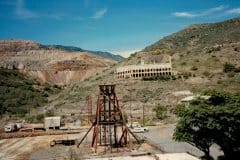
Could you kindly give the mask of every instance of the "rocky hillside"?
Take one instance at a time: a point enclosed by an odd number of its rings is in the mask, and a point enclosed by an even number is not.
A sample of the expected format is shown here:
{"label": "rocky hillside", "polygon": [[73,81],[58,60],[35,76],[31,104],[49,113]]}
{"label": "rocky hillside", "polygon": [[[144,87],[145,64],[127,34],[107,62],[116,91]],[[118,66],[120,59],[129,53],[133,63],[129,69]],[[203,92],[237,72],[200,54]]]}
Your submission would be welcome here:
{"label": "rocky hillside", "polygon": [[[153,108],[158,105],[166,106],[168,117],[172,117],[175,106],[179,103],[181,99],[189,95],[196,95],[201,94],[205,91],[211,89],[223,90],[230,92],[238,92],[240,89],[240,62],[240,19],[238,18],[223,22],[207,24],[192,25],[178,32],[164,38],[152,45],[145,48],[143,51],[132,54],[129,58],[121,62],[102,73],[85,81],[76,84],[62,93],[60,97],[58,107],[61,108],[61,106],[73,108],[83,101],[87,95],[92,95],[94,98],[98,92],[98,84],[117,84],[117,94],[121,104],[128,115],[130,113],[129,109],[131,105],[133,115],[141,119],[142,109],[145,108],[145,114],[149,116],[145,118],[147,122],[154,118]],[[162,53],[172,55],[173,68],[177,73],[175,77],[170,79],[162,79],[146,81],[142,80],[126,79],[118,79],[114,77],[114,72],[117,67],[132,64],[140,64],[141,59],[153,54],[164,54]]]}
{"label": "rocky hillside", "polygon": [[219,49],[225,45],[231,44],[238,43],[240,38],[240,28],[239,30],[240,22],[240,18],[237,18],[229,20],[222,22],[217,23],[201,24],[195,24],[191,25],[184,29],[178,32],[168,36],[149,46],[144,49],[145,52],[154,51],[158,49],[161,50],[167,50],[172,54],[181,53],[185,52],[186,53],[198,53],[204,51],[210,53],[215,50]]}
{"label": "rocky hillside", "polygon": [[[235,18],[223,22],[204,24],[197,24],[191,25],[182,30],[178,32],[168,36],[149,46],[144,49],[143,51],[149,54],[161,54],[163,53],[172,55],[173,64],[177,71],[182,72],[191,72],[199,77],[203,78],[216,77],[217,73],[220,74],[223,69],[224,63],[230,63],[237,68],[240,67],[239,63],[240,61],[240,18]],[[221,79],[215,79],[215,83],[221,81]],[[224,78],[223,74],[218,78]]]}
{"label": "rocky hillside", "polygon": [[36,79],[32,79],[27,76],[24,75],[15,70],[12,70],[0,69],[0,116],[2,119],[2,115],[8,114],[10,118],[13,114],[15,118],[18,117],[22,117],[26,115],[29,111],[32,112],[36,109],[41,107],[47,104],[50,97],[61,91],[61,87],[48,85],[49,84],[44,84],[37,81]]}
{"label": "rocky hillside", "polygon": [[75,52],[71,51],[71,52],[65,50],[59,49],[52,47],[47,47],[32,41],[20,40],[0,40],[0,67],[7,69],[16,69],[31,76],[38,78],[44,82],[60,85],[66,85],[80,81],[97,74],[108,68],[117,62],[111,59],[104,58],[95,54],[87,52],[81,52],[77,51]]}
{"label": "rocky hillside", "polygon": [[122,61],[126,58],[123,58],[123,57],[119,55],[115,55],[111,53],[107,52],[99,51],[93,51],[87,50],[77,47],[71,46],[55,45],[43,45],[48,48],[51,47],[57,49],[66,50],[64,51],[73,52],[85,52],[92,53],[105,58],[112,59],[116,61]]}

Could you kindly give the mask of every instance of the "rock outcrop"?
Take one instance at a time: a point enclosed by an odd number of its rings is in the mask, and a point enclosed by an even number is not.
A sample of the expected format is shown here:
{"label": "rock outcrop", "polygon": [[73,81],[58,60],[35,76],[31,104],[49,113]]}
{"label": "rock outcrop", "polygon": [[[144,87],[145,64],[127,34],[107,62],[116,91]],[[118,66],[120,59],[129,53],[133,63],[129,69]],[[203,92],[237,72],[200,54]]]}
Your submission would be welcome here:
{"label": "rock outcrop", "polygon": [[62,85],[68,85],[75,82],[81,81],[94,75],[102,71],[107,68],[116,63],[115,61],[108,59],[86,52],[69,52],[49,47],[46,47],[32,41],[20,40],[0,40],[0,67],[8,69],[16,69],[22,72],[46,82],[53,84]]}

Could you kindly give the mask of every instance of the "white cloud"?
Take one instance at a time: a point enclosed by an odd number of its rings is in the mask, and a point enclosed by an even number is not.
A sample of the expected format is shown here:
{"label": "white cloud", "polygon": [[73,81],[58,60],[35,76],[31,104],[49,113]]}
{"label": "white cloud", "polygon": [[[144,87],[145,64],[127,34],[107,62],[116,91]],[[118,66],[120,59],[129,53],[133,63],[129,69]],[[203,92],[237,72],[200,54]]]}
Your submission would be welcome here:
{"label": "white cloud", "polygon": [[236,8],[226,11],[226,13],[231,14],[240,14],[240,8]]}
{"label": "white cloud", "polygon": [[17,16],[17,18],[23,19],[27,19],[34,18],[38,17],[38,15],[32,11],[31,11],[26,8],[25,8],[24,4],[24,0],[17,0],[16,5],[15,13]]}
{"label": "white cloud", "polygon": [[207,9],[208,10],[204,10],[200,12],[199,11],[197,12],[191,12],[193,13],[187,12],[176,12],[172,14],[177,17],[191,18],[198,17],[207,16],[212,14],[217,13],[224,10],[225,8],[226,10],[226,6],[222,5],[215,7]]}
{"label": "white cloud", "polygon": [[104,9],[101,9],[94,13],[94,14],[91,18],[95,19],[99,19],[103,17],[106,13],[107,12],[107,8],[102,8]]}
{"label": "white cloud", "polygon": [[186,12],[176,12],[172,14],[177,17],[185,17],[189,18],[196,17],[196,16],[197,15]]}
{"label": "white cloud", "polygon": [[217,12],[224,10],[226,7],[227,6],[221,5],[220,6],[214,7],[204,11],[198,15],[201,15],[202,16],[211,14]]}

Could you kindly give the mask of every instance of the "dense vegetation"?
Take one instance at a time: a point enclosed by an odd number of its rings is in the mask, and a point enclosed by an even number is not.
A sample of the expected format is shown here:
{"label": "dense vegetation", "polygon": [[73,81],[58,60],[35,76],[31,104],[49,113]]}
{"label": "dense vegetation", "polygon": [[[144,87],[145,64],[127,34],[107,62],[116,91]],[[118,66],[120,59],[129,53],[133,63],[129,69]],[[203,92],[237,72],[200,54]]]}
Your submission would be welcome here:
{"label": "dense vegetation", "polygon": [[42,106],[46,103],[48,102],[48,101],[47,97],[51,94],[58,92],[61,89],[57,86],[53,87],[49,85],[45,84],[46,85],[41,85],[38,81],[31,79],[25,76],[17,71],[13,70],[10,70],[0,69],[0,93],[1,91],[0,98],[0,114],[1,118],[6,113],[11,116],[12,115],[23,116],[30,111],[31,108],[36,108]]}
{"label": "dense vegetation", "polygon": [[190,106],[184,109],[179,107],[178,111],[176,112],[180,119],[175,130],[174,136],[175,140],[180,141],[184,141],[190,143],[194,145],[205,153],[205,158],[210,160],[209,149],[212,144],[216,144],[220,146],[221,149],[224,153],[224,159],[234,160],[237,156],[239,159],[240,151],[240,93],[234,94],[227,93],[223,92],[213,91],[209,91],[205,93],[211,96],[208,100],[199,99],[192,101],[190,104]]}

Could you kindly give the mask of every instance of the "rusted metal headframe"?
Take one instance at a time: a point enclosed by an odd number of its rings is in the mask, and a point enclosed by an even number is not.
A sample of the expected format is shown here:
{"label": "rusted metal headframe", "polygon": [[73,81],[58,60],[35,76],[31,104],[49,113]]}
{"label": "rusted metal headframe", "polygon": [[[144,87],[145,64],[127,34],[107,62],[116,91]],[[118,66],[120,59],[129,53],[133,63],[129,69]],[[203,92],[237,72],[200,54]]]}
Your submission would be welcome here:
{"label": "rusted metal headframe", "polygon": [[127,146],[129,143],[129,133],[139,142],[137,138],[135,136],[128,128],[125,123],[123,114],[119,105],[117,97],[115,91],[115,85],[99,85],[99,93],[97,103],[96,116],[94,121],[91,127],[85,135],[77,146],[79,147],[79,146],[86,137],[89,132],[93,128],[92,146],[95,150],[96,153],[98,145],[103,146],[109,146],[112,152],[112,148],[117,148]]}

